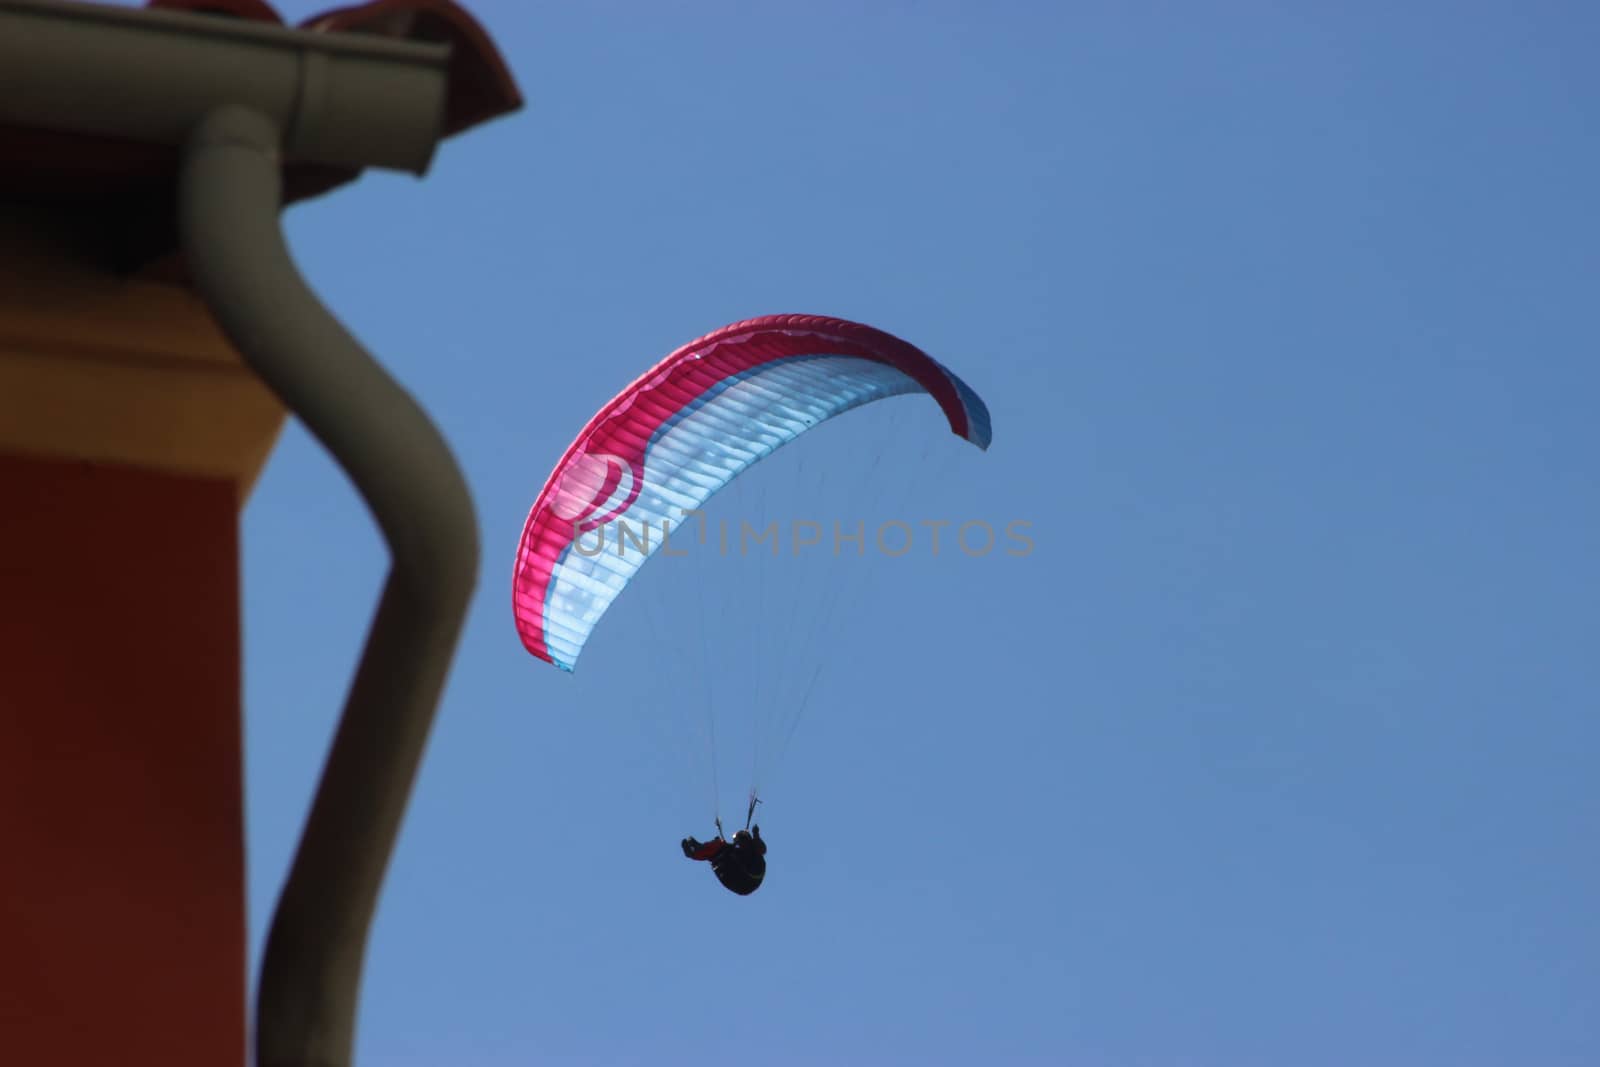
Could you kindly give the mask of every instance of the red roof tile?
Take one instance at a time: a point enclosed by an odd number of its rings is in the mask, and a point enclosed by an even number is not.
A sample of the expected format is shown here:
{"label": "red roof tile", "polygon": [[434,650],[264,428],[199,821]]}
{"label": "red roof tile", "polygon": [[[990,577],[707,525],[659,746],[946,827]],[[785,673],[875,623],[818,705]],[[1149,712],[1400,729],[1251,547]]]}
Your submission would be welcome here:
{"label": "red roof tile", "polygon": [[150,0],[145,6],[151,8],[235,17],[284,25],[284,20],[271,5],[260,0]]}

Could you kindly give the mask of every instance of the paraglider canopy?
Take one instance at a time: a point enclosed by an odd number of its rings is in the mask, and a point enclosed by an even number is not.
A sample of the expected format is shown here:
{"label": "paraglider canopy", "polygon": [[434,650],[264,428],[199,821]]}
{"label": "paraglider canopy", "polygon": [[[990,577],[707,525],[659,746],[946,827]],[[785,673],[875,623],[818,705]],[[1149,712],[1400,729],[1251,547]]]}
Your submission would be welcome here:
{"label": "paraglider canopy", "polygon": [[[571,672],[595,625],[644,562],[660,548],[669,532],[753,463],[826,420],[866,403],[918,391],[935,399],[953,433],[986,450],[991,440],[990,414],[980,397],[961,379],[915,346],[873,327],[836,318],[776,314],[731,324],[678,349],[620,392],[590,420],[555,467],[528,515],[516,556],[512,603],[519,636],[531,654]],[[579,537],[608,523],[624,527],[629,536],[613,551],[574,551]]]}

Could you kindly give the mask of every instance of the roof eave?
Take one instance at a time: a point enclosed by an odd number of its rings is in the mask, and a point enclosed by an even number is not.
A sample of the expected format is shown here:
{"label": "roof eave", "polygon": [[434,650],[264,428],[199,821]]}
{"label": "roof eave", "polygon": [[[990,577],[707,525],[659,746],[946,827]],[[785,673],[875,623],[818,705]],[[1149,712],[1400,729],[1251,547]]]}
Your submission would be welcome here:
{"label": "roof eave", "polygon": [[244,106],[269,118],[282,133],[282,161],[361,169],[372,166],[424,174],[444,133],[450,50],[447,45],[400,41],[365,35],[310,31],[182,12],[121,8],[56,0],[0,0],[0,122],[177,147],[204,116],[225,105]]}

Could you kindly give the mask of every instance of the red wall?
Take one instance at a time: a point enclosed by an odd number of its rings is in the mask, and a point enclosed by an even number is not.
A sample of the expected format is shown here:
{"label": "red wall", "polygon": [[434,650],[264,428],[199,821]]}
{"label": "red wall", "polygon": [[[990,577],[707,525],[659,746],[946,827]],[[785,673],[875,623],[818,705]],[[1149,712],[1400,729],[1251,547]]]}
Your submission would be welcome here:
{"label": "red wall", "polygon": [[105,466],[0,455],[0,1064],[221,1065],[245,1063],[246,930],[243,833],[236,488],[229,482],[180,478]]}

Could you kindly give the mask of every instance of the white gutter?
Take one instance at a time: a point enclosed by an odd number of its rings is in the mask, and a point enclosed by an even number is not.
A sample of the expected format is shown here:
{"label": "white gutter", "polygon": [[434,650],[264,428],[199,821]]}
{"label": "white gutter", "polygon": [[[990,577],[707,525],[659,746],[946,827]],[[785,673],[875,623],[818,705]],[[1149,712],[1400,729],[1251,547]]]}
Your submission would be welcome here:
{"label": "white gutter", "polygon": [[207,15],[45,0],[0,0],[0,122],[178,147],[203,116],[220,106],[245,106],[265,116],[282,132],[281,148],[286,161],[426,172],[444,121],[449,47],[353,34],[321,33]]}

